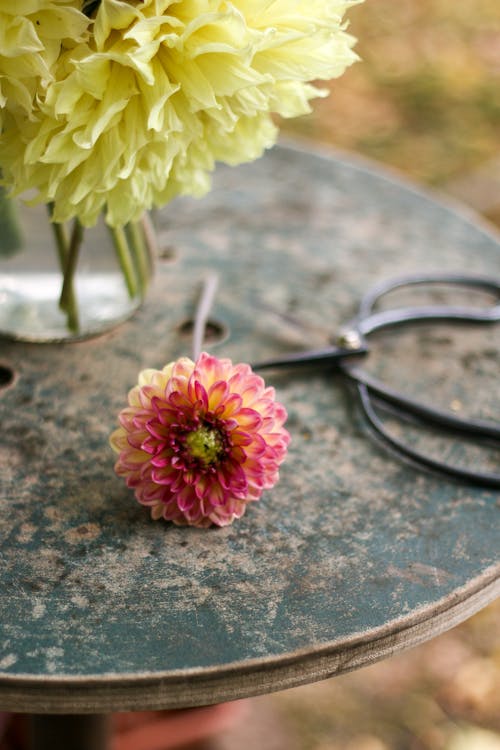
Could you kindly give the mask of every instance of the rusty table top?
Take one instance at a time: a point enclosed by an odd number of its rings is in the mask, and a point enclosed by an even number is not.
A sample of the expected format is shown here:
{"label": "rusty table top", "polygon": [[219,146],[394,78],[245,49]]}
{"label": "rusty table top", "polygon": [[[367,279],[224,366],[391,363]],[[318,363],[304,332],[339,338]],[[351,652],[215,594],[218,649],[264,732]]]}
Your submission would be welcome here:
{"label": "rusty table top", "polygon": [[[201,705],[289,687],[356,668],[424,640],[461,621],[495,597],[499,575],[498,492],[457,485],[402,464],[372,442],[342,381],[328,373],[269,376],[288,410],[292,444],[278,484],[231,527],[206,531],[153,522],[113,472],[114,457],[106,441],[140,368],[160,366],[191,349],[183,324],[190,317],[203,273],[215,267],[221,278],[213,316],[228,334],[210,349],[235,361],[252,361],[306,347],[350,318],[367,286],[396,272],[462,270],[498,276],[500,269],[500,239],[469,215],[361,161],[281,146],[250,166],[218,169],[212,193],[200,202],[181,198],[157,215],[163,254],[152,294],[136,317],[107,335],[78,344],[41,345],[1,342],[0,365],[15,372],[14,382],[0,391],[0,516],[1,558],[0,709],[17,711],[78,713]],[[426,328],[397,337],[385,335],[369,366],[418,395],[490,418],[499,418],[500,329]],[[289,313],[303,321],[307,333],[288,322]]]}

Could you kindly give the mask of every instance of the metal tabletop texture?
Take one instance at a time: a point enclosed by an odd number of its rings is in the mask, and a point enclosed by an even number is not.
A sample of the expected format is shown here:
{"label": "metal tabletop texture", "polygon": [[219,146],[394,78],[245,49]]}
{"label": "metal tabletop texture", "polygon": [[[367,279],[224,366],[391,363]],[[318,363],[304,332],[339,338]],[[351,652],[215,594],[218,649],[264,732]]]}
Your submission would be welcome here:
{"label": "metal tabletop texture", "polygon": [[[331,336],[354,314],[360,297],[371,284],[398,273],[460,271],[496,276],[500,273],[500,238],[472,214],[355,157],[308,150],[285,143],[250,165],[216,170],[212,192],[201,201],[182,197],[156,213],[161,256],[153,288],[144,306],[132,319],[104,336],[73,344],[41,345],[0,341],[0,366],[14,371],[14,382],[0,390],[0,709],[38,713],[84,713],[185,707],[213,703],[283,689],[360,667],[423,641],[460,622],[492,600],[499,591],[499,492],[456,484],[404,465],[372,441],[343,380],[331,372],[269,373],[266,378],[288,410],[292,441],[279,483],[229,528],[202,530],[153,521],[114,472],[108,438],[141,368],[162,366],[190,350],[189,324],[204,275],[214,269],[220,277],[210,330],[220,335],[205,346],[216,355],[249,362],[302,349]],[[416,330],[384,335],[366,365],[415,396],[488,419],[499,419],[500,327],[423,326]]]}

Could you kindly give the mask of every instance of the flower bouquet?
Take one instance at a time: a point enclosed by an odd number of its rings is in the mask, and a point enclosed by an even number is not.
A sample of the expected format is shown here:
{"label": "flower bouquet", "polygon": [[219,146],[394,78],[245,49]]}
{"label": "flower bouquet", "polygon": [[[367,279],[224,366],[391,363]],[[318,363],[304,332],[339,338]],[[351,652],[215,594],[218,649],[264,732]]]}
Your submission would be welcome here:
{"label": "flower bouquet", "polygon": [[[218,160],[233,165],[257,158],[276,141],[277,128],[272,115],[288,118],[310,111],[310,99],[327,93],[312,82],[339,76],[356,58],[352,37],[346,32],[345,11],[358,0],[113,0],[0,0],[0,167],[3,187],[0,195],[1,253],[8,264],[21,242],[11,200],[21,197],[34,206],[45,206],[57,250],[60,284],[52,304],[60,308],[57,337],[48,325],[47,338],[85,335],[96,330],[82,324],[87,305],[96,304],[79,287],[77,274],[88,231],[97,225],[110,235],[124,291],[133,302],[142,300],[151,271],[152,226],[143,219],[149,209],[162,206],[178,195],[201,196],[210,189],[210,174]],[[10,278],[0,289],[0,332],[10,333],[8,300],[15,282]],[[93,242],[94,254],[100,255],[100,240]],[[42,221],[35,219],[35,235]],[[14,329],[14,335],[30,336]]]}

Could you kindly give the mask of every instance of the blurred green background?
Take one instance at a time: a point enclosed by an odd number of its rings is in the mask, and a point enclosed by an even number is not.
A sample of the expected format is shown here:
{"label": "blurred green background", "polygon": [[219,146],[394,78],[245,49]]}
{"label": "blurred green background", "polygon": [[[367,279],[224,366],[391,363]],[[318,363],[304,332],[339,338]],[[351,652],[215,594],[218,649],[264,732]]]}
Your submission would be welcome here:
{"label": "blurred green background", "polygon": [[[367,0],[349,10],[350,30],[358,39],[356,49],[362,60],[329,85],[331,96],[315,101],[313,114],[282,124],[283,134],[356,152],[391,166],[420,183],[428,184],[464,201],[500,226],[500,0]],[[413,650],[354,673],[317,684],[280,693],[269,699],[280,718],[282,735],[276,746],[301,750],[500,750],[500,607],[497,602],[461,626]]]}

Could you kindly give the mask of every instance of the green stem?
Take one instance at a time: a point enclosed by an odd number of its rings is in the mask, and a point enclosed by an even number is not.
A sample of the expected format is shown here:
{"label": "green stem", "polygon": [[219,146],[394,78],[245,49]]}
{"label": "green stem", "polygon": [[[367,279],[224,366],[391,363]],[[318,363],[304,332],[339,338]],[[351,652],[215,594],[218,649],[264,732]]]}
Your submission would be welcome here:
{"label": "green stem", "polygon": [[79,330],[78,311],[74,293],[74,279],[80,251],[83,239],[84,229],[78,219],[74,219],[73,228],[65,261],[63,275],[63,284],[59,304],[60,308],[66,312],[68,320],[68,326],[71,331],[76,332]]}
{"label": "green stem", "polygon": [[156,260],[158,256],[158,248],[155,228],[152,221],[149,213],[145,212],[142,217],[141,222],[142,232],[146,246],[146,252],[148,264],[151,276],[153,274]]}
{"label": "green stem", "polygon": [[128,242],[126,233],[123,227],[109,227],[119,262],[122,270],[129,295],[132,299],[137,295],[139,284]]}
{"label": "green stem", "polygon": [[[55,240],[58,256],[59,264],[63,278],[63,288],[66,275],[66,270],[70,249],[70,240],[65,224],[52,221],[54,204],[50,202],[47,207]],[[74,288],[74,280],[73,277],[66,279],[66,289],[64,292],[64,297],[67,301],[67,305],[62,300],[62,290],[59,304],[60,308],[67,314],[67,322],[69,330],[76,332],[79,328],[77,308],[77,303]]]}
{"label": "green stem", "polygon": [[59,263],[62,272],[64,272],[68,252],[69,240],[65,225],[52,221],[54,204],[50,202],[47,206],[50,221],[53,232],[57,250]]}
{"label": "green stem", "polygon": [[7,257],[12,256],[22,248],[22,233],[15,202],[8,197],[7,192],[4,187],[0,186],[0,224],[1,228],[0,237],[0,255]]}
{"label": "green stem", "polygon": [[147,247],[143,231],[142,224],[137,222],[131,222],[126,225],[125,230],[127,236],[138,278],[140,296],[143,297],[145,293],[151,273],[150,265],[148,257]]}

